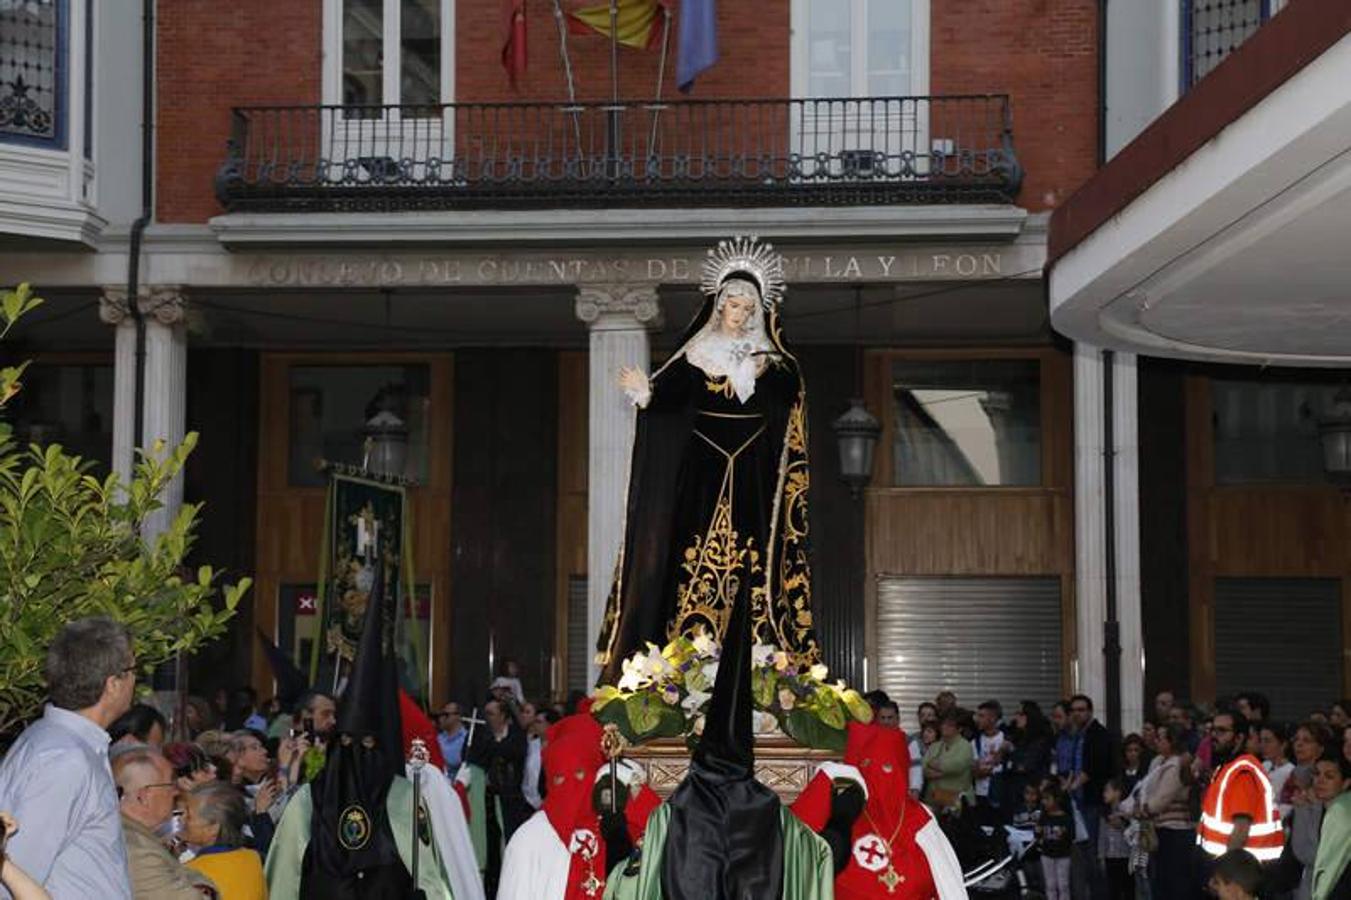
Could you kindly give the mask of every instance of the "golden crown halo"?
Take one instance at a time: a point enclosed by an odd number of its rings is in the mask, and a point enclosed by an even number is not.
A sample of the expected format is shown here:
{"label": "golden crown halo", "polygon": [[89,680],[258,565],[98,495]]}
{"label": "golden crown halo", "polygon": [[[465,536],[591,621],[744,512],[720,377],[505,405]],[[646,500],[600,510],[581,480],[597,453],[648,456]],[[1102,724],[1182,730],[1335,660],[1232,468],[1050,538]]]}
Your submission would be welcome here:
{"label": "golden crown halo", "polygon": [[760,242],[757,235],[738,235],[719,241],[716,247],[709,249],[703,267],[701,289],[707,296],[716,296],[727,278],[737,273],[744,273],[754,279],[761,292],[762,303],[767,311],[781,304],[785,290],[783,256],[768,242]]}

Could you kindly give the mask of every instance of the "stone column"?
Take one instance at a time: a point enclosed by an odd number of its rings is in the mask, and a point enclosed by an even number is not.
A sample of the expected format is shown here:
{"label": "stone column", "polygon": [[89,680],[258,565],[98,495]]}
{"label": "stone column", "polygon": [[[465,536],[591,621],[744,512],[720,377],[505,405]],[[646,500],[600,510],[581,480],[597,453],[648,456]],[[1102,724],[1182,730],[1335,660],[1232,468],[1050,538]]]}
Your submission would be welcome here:
{"label": "stone column", "polygon": [[125,287],[105,287],[100,302],[99,313],[101,320],[115,328],[115,345],[113,401],[112,470],[124,482],[130,479],[136,442],[133,432],[135,427],[136,371],[136,328],[128,307]]}
{"label": "stone column", "polygon": [[[153,287],[139,305],[145,321],[145,369],[142,388],[144,401],[141,445],[148,453],[161,441],[165,452],[181,443],[185,435],[186,399],[186,325],[184,296],[177,287]],[[183,479],[181,474],[170,482],[161,498],[162,507],[144,520],[142,532],[148,542],[166,530],[181,506],[183,497]]]}
{"label": "stone column", "polygon": [[599,672],[593,656],[623,532],[628,472],[634,437],[636,411],[617,383],[618,370],[626,366],[650,370],[649,328],[660,325],[660,305],[655,285],[580,285],[575,308],[577,317],[589,326],[589,455],[588,478],[588,605],[587,651],[591,682]]}
{"label": "stone column", "polygon": [[1106,471],[1111,466],[1114,483],[1113,529],[1117,621],[1119,626],[1121,726],[1124,732],[1139,730],[1144,715],[1143,650],[1140,598],[1138,446],[1138,399],[1135,355],[1117,352],[1112,359],[1112,446],[1104,444],[1104,361],[1101,349],[1076,343],[1074,355],[1076,590],[1076,689],[1092,698],[1099,718],[1106,721],[1105,623],[1107,619]]}

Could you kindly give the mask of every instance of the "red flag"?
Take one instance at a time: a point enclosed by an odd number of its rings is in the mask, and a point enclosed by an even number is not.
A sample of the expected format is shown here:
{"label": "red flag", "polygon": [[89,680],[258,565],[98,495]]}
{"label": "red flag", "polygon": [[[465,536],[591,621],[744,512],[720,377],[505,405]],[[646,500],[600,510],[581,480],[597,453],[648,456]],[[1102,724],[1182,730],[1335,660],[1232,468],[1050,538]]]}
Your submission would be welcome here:
{"label": "red flag", "polygon": [[502,0],[502,16],[503,44],[501,58],[511,83],[514,87],[519,76],[525,72],[527,61],[526,26],[525,13],[525,0]]}
{"label": "red flag", "polygon": [[400,687],[399,692],[399,702],[405,760],[411,748],[411,742],[414,737],[421,738],[427,746],[430,764],[444,771],[445,760],[440,748],[436,727],[432,721],[406,692]]}

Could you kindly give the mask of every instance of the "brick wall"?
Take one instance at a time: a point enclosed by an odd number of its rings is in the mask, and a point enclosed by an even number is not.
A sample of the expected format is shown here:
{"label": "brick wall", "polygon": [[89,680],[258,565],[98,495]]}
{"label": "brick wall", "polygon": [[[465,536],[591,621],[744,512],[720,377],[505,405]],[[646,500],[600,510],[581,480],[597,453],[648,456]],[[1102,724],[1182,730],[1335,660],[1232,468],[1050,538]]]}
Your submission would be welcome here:
{"label": "brick wall", "polygon": [[[159,25],[158,217],[165,222],[200,222],[219,212],[211,184],[230,129],[230,106],[271,103],[300,104],[320,102],[321,0],[239,0],[226,6],[205,0],[178,0],[161,6]],[[1094,171],[1096,148],[1096,0],[932,0],[931,85],[932,94],[1007,93],[1012,97],[1015,144],[1026,175],[1020,202],[1034,211],[1057,205]],[[459,0],[456,5],[456,100],[461,102],[552,101],[567,97],[551,3],[533,0],[528,5],[529,68],[513,90],[500,61],[502,35],[499,0]],[[698,80],[690,99],[779,98],[790,95],[789,1],[718,3],[721,61]],[[606,100],[610,95],[609,42],[599,35],[568,36],[579,100]],[[656,82],[660,51],[620,48],[620,81],[624,99],[651,99]],[[663,97],[679,99],[674,83],[678,23],[674,19]],[[473,155],[474,132],[486,130],[462,119],[457,128],[458,152]],[[673,112],[662,119],[667,142],[690,131]],[[725,134],[748,134],[747,124],[729,122],[716,129]],[[750,125],[777,134],[786,130],[776,118]]]}
{"label": "brick wall", "polygon": [[224,155],[233,105],[318,103],[320,99],[322,20],[321,0],[176,0],[157,5],[157,55],[156,216],[161,222],[202,222],[221,211],[213,193],[213,177]]}
{"label": "brick wall", "polygon": [[931,67],[931,92],[935,94],[970,93],[1008,93],[1011,97],[1015,147],[1026,174],[1019,203],[1032,210],[1048,209],[1061,202],[1095,171],[1097,136],[1097,0],[932,0]]}

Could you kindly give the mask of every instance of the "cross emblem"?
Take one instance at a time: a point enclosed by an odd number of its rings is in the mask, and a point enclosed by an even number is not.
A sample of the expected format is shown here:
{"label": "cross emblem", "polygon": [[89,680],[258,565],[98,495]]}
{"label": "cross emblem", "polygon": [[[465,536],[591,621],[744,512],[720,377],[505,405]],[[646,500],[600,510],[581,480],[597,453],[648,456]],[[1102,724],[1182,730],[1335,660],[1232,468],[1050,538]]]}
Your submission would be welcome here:
{"label": "cross emblem", "polygon": [[899,874],[892,865],[888,864],[886,871],[878,877],[879,882],[887,888],[888,894],[895,894],[897,885],[905,882],[905,876]]}
{"label": "cross emblem", "polygon": [[866,871],[873,872],[878,872],[888,865],[890,856],[889,849],[886,844],[878,835],[868,834],[858,839],[855,843],[853,849],[853,856],[858,865]]}
{"label": "cross emblem", "polygon": [[579,829],[573,833],[570,850],[574,853],[580,853],[585,858],[590,859],[596,855],[598,848],[597,839],[594,833],[586,829]]}
{"label": "cross emblem", "polygon": [[589,872],[587,878],[581,882],[580,886],[584,894],[589,897],[595,897],[604,885],[604,881],[599,880],[594,870]]}

